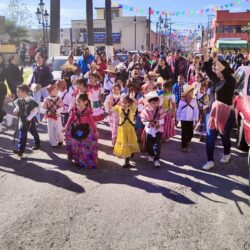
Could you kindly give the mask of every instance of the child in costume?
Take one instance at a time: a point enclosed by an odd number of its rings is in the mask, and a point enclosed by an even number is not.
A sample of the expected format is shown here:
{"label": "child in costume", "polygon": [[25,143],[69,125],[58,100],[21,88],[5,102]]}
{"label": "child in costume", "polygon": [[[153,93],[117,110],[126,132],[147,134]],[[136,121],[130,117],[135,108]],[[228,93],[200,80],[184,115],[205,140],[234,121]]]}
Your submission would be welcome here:
{"label": "child in costume", "polygon": [[181,132],[182,148],[182,152],[185,152],[184,153],[188,151],[188,146],[191,141],[193,137],[193,133],[194,125],[197,124],[199,117],[199,111],[196,99],[192,98],[194,97],[194,87],[193,85],[185,84],[183,88],[183,96],[179,103],[178,109],[176,115],[177,121],[181,121]]}
{"label": "child in costume", "polygon": [[114,147],[116,140],[119,122],[119,117],[117,113],[116,112],[112,112],[112,108],[116,106],[120,101],[121,96],[120,92],[121,90],[120,85],[114,85],[112,89],[112,93],[108,95],[104,103],[104,106],[106,111],[109,115],[109,122],[111,130],[112,136],[112,144]]}
{"label": "child in costume", "polygon": [[75,106],[77,97],[79,94],[83,94],[87,93],[88,88],[87,81],[83,79],[77,79],[75,83],[76,88],[73,93],[72,95],[71,104],[70,102],[69,110],[70,110]]}
{"label": "child in costume", "polygon": [[112,92],[112,88],[115,84],[116,78],[116,73],[115,68],[111,67],[113,66],[108,66],[108,67],[105,71],[104,69],[105,75],[103,82],[103,86],[104,92],[105,97],[111,93]]}
{"label": "child in costume", "polygon": [[67,84],[65,80],[59,80],[56,82],[56,86],[58,90],[58,93],[59,99],[60,97],[63,102],[64,106],[64,108],[61,114],[61,118],[63,127],[66,125],[69,115],[69,109],[72,99],[72,94],[71,96],[67,90]]}
{"label": "child in costume", "polygon": [[91,106],[93,110],[93,116],[95,121],[98,122],[103,120],[104,118],[104,112],[102,108],[102,96],[101,98],[102,87],[100,83],[99,82],[99,74],[98,74],[95,72],[89,72],[89,80],[88,91],[87,91],[89,99],[91,103]]}
{"label": "child in costume", "polygon": [[70,112],[70,116],[66,125],[64,129],[66,141],[66,147],[68,159],[72,161],[80,167],[93,169],[97,167],[98,159],[98,133],[97,129],[96,124],[93,117],[93,112],[90,106],[90,101],[87,94],[79,94],[76,100],[76,104]]}
{"label": "child in costume", "polygon": [[149,162],[153,162],[156,168],[160,167],[160,162],[161,144],[161,140],[162,134],[164,131],[164,119],[165,113],[164,109],[160,106],[160,100],[158,95],[156,91],[152,91],[145,96],[145,98],[148,104],[146,105],[140,115],[143,122],[145,126],[147,151],[148,151],[149,156]]}
{"label": "child in costume", "polygon": [[62,126],[61,118],[60,114],[63,112],[64,108],[64,104],[61,98],[57,95],[58,93],[57,87],[54,85],[49,85],[47,88],[49,95],[50,96],[46,97],[43,103],[42,108],[46,110],[45,120],[46,118],[47,120],[47,124],[48,132],[50,143],[53,148],[61,147],[63,144],[64,136],[62,132],[63,127]]}
{"label": "child in costume", "polygon": [[15,100],[14,105],[15,107],[13,112],[15,116],[19,116],[18,117],[19,137],[18,148],[17,150],[14,150],[14,153],[21,157],[24,153],[27,141],[27,133],[30,132],[34,138],[35,144],[32,148],[32,150],[36,150],[40,149],[40,140],[39,135],[36,128],[36,120],[35,116],[37,115],[38,111],[38,105],[32,98],[28,96],[29,88],[27,85],[18,85],[17,88],[17,95],[18,99]]}
{"label": "child in costume", "polygon": [[171,92],[172,86],[171,81],[166,81],[168,82],[163,83],[162,87],[163,93],[163,109],[164,109],[166,113],[165,120],[163,138],[164,139],[166,143],[167,142],[171,139],[170,138],[176,135],[175,126],[175,118],[176,108],[175,95]]}
{"label": "child in costume", "polygon": [[71,85],[68,91],[71,96],[73,96],[73,94],[77,87],[76,84],[76,82],[79,78],[80,80],[80,77],[76,75],[72,75],[71,78]]}
{"label": "child in costume", "polygon": [[209,105],[209,98],[206,92],[206,88],[207,86],[205,82],[203,82],[200,87],[199,91],[196,96],[197,101],[199,109],[199,121],[195,129],[195,134],[198,134],[200,137],[200,141],[203,142],[205,141],[206,131],[206,115]]}
{"label": "child in costume", "polygon": [[114,148],[114,155],[119,156],[117,157],[125,158],[125,164],[122,166],[125,168],[129,168],[130,166],[130,160],[134,155],[134,153],[139,152],[140,152],[139,145],[137,141],[137,138],[134,125],[134,119],[137,107],[136,106],[136,99],[132,95],[130,96],[126,95],[121,98],[121,100],[120,105],[116,105],[112,110],[114,112],[118,113],[119,117],[119,125],[117,137],[116,142]]}

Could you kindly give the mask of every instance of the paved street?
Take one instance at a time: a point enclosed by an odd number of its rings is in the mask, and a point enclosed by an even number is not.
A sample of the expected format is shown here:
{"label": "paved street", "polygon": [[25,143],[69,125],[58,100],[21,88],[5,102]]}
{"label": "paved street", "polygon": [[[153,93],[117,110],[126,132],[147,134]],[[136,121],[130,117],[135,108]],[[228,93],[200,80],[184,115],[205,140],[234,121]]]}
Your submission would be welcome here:
{"label": "paved street", "polygon": [[[13,130],[5,130],[1,136],[0,151],[0,201],[0,249],[143,249],[250,249],[249,199],[247,186],[248,172],[246,161],[246,154],[233,149],[233,158],[228,167],[220,165],[211,173],[204,172],[200,168],[205,159],[204,145],[195,140],[192,145],[192,152],[188,154],[180,153],[180,136],[176,136],[171,142],[163,145],[162,166],[159,170],[149,166],[143,154],[135,157],[136,167],[128,170],[121,167],[122,162],[113,156],[109,133],[107,125],[100,123],[100,168],[96,170],[84,170],[75,168],[68,163],[63,149],[52,150],[46,140],[45,125],[38,125],[43,141],[43,150],[35,153],[28,149],[22,161],[11,153]],[[219,148],[216,156],[217,161],[222,151]],[[219,140],[217,147],[221,148]]]}

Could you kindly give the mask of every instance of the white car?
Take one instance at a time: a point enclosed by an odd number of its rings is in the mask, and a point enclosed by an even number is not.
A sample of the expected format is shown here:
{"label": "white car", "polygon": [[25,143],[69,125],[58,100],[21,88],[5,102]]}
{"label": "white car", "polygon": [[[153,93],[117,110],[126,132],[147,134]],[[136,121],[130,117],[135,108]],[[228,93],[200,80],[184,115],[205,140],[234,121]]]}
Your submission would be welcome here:
{"label": "white car", "polygon": [[[62,71],[61,66],[66,63],[68,57],[66,56],[57,56],[55,57],[50,58],[47,60],[47,64],[50,65],[51,69],[52,69],[52,73],[54,78],[52,79],[56,80],[60,80],[61,79],[61,75]],[[80,57],[74,57],[76,61],[78,61]]]}
{"label": "white car", "polygon": [[[57,57],[52,57],[47,60],[47,64],[51,67],[52,70],[53,80],[60,80],[61,78],[62,71],[61,66],[66,63],[68,57],[66,56],[55,56]],[[30,83],[32,78],[32,73],[27,79],[27,80],[28,85]],[[80,57],[79,56],[74,58],[77,63]]]}

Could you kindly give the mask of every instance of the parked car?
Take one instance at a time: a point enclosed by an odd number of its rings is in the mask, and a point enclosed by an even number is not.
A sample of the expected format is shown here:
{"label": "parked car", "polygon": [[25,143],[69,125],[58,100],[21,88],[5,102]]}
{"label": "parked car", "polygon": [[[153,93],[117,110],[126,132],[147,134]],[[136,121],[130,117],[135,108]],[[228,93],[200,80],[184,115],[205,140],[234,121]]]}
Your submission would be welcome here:
{"label": "parked car", "polygon": [[[237,147],[242,150],[248,150],[248,161],[249,171],[250,169],[250,114],[250,66],[242,66],[236,71],[235,76],[236,82],[235,95],[235,96],[233,101],[236,115],[237,126],[238,130],[237,137]],[[249,185],[250,183],[250,173],[249,175]]]}
{"label": "parked car", "polygon": [[[54,80],[59,80],[61,79],[61,75],[62,71],[61,66],[66,63],[68,57],[66,56],[57,56],[55,57],[50,58],[47,60],[47,64],[49,64],[52,70],[52,75],[53,73]],[[74,57],[74,58],[77,62],[79,59],[79,57]]]}
{"label": "parked car", "polygon": [[[55,56],[57,57],[52,57],[48,59],[46,63],[51,67],[53,78],[55,80],[59,80],[61,79],[61,75],[62,71],[61,66],[66,63],[68,57],[66,56]],[[27,79],[27,80],[28,85],[30,83],[32,78],[32,73]],[[80,57],[75,56],[74,58],[76,62],[78,61]]]}

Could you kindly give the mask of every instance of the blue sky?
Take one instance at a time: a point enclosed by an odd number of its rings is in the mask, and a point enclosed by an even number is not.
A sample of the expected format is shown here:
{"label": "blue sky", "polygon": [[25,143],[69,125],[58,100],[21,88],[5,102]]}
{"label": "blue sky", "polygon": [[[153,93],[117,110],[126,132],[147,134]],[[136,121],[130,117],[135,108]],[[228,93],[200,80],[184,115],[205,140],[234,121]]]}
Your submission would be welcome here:
{"label": "blue sky", "polygon": [[[233,2],[233,0],[166,0],[139,0],[135,1],[129,0],[118,1],[114,1],[114,2],[126,5],[133,7],[144,8],[152,7],[154,10],[163,11],[180,11],[195,10],[204,9],[215,6],[219,5],[224,5]],[[70,20],[75,19],[81,19],[85,18],[86,14],[85,8],[86,0],[68,1],[70,0],[61,0],[61,27],[70,27]],[[197,29],[198,23],[202,23],[206,25],[208,19],[206,14],[202,15],[196,14],[194,16],[190,16],[172,17],[173,27],[175,29]],[[30,9],[31,13],[35,12],[39,0],[18,0],[25,3],[26,3]],[[245,11],[246,9],[250,9],[250,2],[243,2],[239,6],[229,9],[232,11]],[[0,14],[7,14],[7,5],[10,0],[0,0]],[[93,0],[94,7],[100,7],[104,6],[105,0]],[[49,9],[50,0],[44,0],[46,8]],[[128,11],[124,11],[124,15],[133,15],[136,13]],[[34,23],[33,27],[37,29],[37,23],[34,16]],[[156,15],[152,19],[154,26],[157,19]]]}

